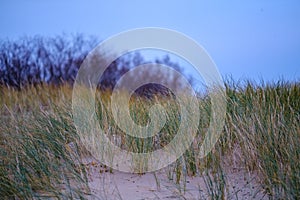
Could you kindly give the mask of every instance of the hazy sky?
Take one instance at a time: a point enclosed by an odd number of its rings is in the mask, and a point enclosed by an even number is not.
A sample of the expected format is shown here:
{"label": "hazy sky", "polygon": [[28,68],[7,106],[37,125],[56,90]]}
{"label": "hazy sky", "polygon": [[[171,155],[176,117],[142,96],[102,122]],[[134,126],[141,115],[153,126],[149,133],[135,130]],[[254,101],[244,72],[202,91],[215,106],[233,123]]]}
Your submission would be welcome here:
{"label": "hazy sky", "polygon": [[81,33],[95,35],[101,39],[105,39],[122,31],[135,28],[148,27],[160,27],[172,29],[183,33],[194,39],[205,48],[215,62],[222,75],[232,74],[235,79],[242,78],[273,80],[283,77],[291,80],[300,79],[300,1],[281,0],[233,1],[185,1],[165,0],[161,1],[155,0],[147,1],[138,0],[118,1],[114,0],[104,1],[65,1],[53,0],[49,1],[31,0],[0,0],[0,38],[17,38],[24,35],[55,35],[63,33]]}

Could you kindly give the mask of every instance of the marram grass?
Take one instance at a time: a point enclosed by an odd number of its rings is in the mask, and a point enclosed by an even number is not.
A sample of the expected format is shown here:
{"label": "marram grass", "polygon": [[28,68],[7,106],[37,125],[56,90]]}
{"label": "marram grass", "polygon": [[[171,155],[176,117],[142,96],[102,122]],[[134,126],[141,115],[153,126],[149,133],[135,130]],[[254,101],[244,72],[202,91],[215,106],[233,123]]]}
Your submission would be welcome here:
{"label": "marram grass", "polygon": [[[210,199],[223,199],[228,198],[226,171],[231,168],[239,166],[251,173],[257,174],[264,193],[271,199],[300,199],[300,82],[292,83],[281,81],[270,84],[248,82],[242,85],[227,81],[226,86],[227,109],[226,120],[222,135],[211,153],[203,159],[197,158],[201,141],[204,137],[210,121],[211,106],[209,97],[204,95],[198,97],[200,116],[199,126],[196,139],[192,145],[177,162],[170,166],[168,177],[173,178],[178,185],[185,176],[203,176]],[[0,196],[6,199],[54,198],[67,199],[90,198],[86,170],[80,163],[82,158],[89,155],[87,151],[81,144],[72,119],[72,88],[67,85],[59,86],[40,85],[27,87],[21,90],[4,87],[0,87]],[[157,136],[152,138],[139,139],[124,134],[114,121],[110,105],[110,92],[96,92],[96,114],[99,120],[99,124],[109,138],[120,138],[115,143],[124,149],[135,152],[148,152],[162,147],[169,143],[175,135],[180,123],[180,107],[171,94],[167,97],[159,96],[150,99],[136,96],[132,97],[129,104],[131,118],[138,124],[143,125],[149,123],[149,108],[157,102],[165,108],[167,117],[166,124]],[[77,149],[76,153],[69,148],[70,143],[74,144]]]}

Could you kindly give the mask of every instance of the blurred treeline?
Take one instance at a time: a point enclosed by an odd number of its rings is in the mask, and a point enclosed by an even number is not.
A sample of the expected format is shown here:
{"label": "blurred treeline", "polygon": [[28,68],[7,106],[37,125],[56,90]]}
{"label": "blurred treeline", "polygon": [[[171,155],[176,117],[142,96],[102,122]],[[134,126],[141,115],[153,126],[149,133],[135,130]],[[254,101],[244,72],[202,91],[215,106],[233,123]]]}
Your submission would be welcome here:
{"label": "blurred treeline", "polygon": [[[87,55],[93,49],[99,44],[100,40],[92,36],[88,37],[80,34],[74,35],[60,35],[52,37],[39,36],[29,37],[24,37],[14,40],[0,40],[0,86],[6,86],[21,89],[29,85],[45,84],[58,85],[67,83],[73,84],[80,66]],[[110,64],[99,81],[99,87],[102,89],[112,89],[121,76],[135,66],[151,62],[156,63],[164,64],[173,68],[181,73],[184,71],[178,64],[171,61],[167,55],[152,61],[146,61],[143,57],[140,52],[133,52],[122,56]],[[154,76],[159,77],[163,83],[173,84],[177,87],[181,87],[181,79],[161,71],[154,71],[150,69],[145,76]],[[140,90],[147,88],[166,89],[162,86],[157,84],[149,84]],[[186,77],[191,83],[193,79]]]}

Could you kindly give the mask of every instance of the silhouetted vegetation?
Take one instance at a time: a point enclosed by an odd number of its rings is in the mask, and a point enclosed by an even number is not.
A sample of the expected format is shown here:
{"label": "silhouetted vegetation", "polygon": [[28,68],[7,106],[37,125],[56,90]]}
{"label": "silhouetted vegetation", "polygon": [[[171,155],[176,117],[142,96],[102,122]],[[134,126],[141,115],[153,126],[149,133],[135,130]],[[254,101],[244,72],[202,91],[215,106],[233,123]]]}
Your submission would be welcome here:
{"label": "silhouetted vegetation", "polygon": [[[100,41],[94,37],[86,37],[79,34],[77,35],[64,35],[53,37],[44,37],[40,36],[30,37],[26,37],[16,40],[8,40],[0,41],[0,85],[4,86],[8,86],[20,89],[26,86],[31,85],[43,84],[60,85],[64,83],[72,84],[76,77],[79,68],[87,55]],[[110,64],[99,81],[99,87],[104,90],[112,90],[117,81],[122,75],[135,66],[147,63],[138,51],[122,56]],[[171,81],[173,85],[180,87],[180,80],[174,79],[171,75],[149,69],[145,76],[159,76],[164,82]],[[168,56],[153,62],[157,63],[164,64],[172,67],[180,72],[182,71],[178,64],[171,62]],[[164,91],[167,89],[159,85],[148,84],[139,91],[145,92]],[[103,57],[105,55],[98,55]]]}

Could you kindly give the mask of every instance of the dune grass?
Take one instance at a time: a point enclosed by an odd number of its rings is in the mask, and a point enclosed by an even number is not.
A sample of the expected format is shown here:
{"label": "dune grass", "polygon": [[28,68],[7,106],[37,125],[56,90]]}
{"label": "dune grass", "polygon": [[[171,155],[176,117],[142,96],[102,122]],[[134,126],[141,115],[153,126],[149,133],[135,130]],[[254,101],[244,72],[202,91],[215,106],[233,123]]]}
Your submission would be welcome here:
{"label": "dune grass", "polygon": [[[206,157],[198,160],[199,147],[209,125],[210,119],[210,99],[204,95],[198,97],[201,118],[199,124],[197,139],[179,160],[171,166],[169,177],[174,177],[175,182],[179,184],[186,176],[203,176],[205,181],[208,193],[211,199],[224,199],[229,198],[228,194],[226,172],[238,166],[248,172],[256,174],[265,194],[271,199],[300,199],[300,82],[292,83],[284,81],[270,84],[247,82],[243,84],[227,81],[226,86],[227,110],[225,126],[222,135],[212,152]],[[81,144],[72,119],[72,88],[68,85],[57,86],[45,85],[37,86],[29,86],[20,90],[4,87],[0,88],[0,185],[0,197],[13,199],[46,198],[76,199],[89,197],[88,179],[85,167],[81,164],[82,158],[89,155]],[[151,99],[136,96],[132,98],[129,106],[133,120],[140,125],[146,125],[149,121],[148,109],[155,103],[160,103],[167,110],[167,119],[166,124],[156,138],[138,139],[124,134],[115,123],[111,112],[109,98],[110,92],[97,93],[97,114],[101,128],[105,130],[110,139],[119,135],[120,140],[116,143],[122,148],[135,152],[148,152],[162,147],[170,142],[178,129],[180,121],[179,107],[172,95],[165,97],[161,96]],[[69,144],[73,144],[77,151],[71,150]]]}

